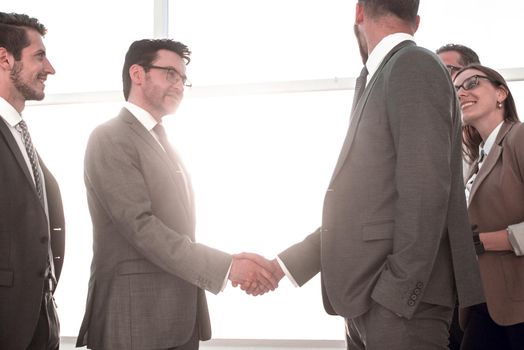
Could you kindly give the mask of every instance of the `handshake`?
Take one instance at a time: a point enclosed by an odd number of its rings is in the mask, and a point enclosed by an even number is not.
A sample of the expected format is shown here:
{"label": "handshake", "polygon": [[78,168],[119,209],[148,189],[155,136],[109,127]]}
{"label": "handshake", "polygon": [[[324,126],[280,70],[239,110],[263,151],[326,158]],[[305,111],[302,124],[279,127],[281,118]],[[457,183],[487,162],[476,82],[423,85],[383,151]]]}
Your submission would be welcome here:
{"label": "handshake", "polygon": [[248,294],[255,296],[264,294],[269,291],[272,291],[278,287],[278,283],[284,275],[284,273],[276,259],[268,260],[261,256],[253,253],[242,253],[234,255],[230,271],[228,278],[234,287],[240,286],[240,288]]}

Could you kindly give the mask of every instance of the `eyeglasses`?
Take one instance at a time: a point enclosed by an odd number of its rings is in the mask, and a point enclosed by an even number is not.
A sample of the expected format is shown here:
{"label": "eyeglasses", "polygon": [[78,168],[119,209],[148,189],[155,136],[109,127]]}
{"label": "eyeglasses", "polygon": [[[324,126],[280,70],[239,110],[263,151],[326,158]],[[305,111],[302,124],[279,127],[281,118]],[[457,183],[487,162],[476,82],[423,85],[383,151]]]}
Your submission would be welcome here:
{"label": "eyeglasses", "polygon": [[463,81],[463,83],[459,85],[455,85],[455,88],[457,92],[462,88],[466,91],[468,91],[475,88],[479,85],[479,79],[485,79],[489,81],[494,84],[499,84],[499,82],[491,77],[478,75],[474,75],[470,77]]}
{"label": "eyeglasses", "polygon": [[450,64],[448,64],[447,66],[446,64],[447,71],[448,69],[449,74],[453,76],[454,73],[459,71],[462,67],[455,66]]}
{"label": "eyeglasses", "polygon": [[158,69],[166,71],[166,80],[171,83],[175,84],[181,82],[182,82],[183,86],[188,87],[192,87],[192,83],[188,80],[186,76],[179,73],[175,68],[171,67],[165,67],[153,65],[143,65],[142,67],[146,69]]}

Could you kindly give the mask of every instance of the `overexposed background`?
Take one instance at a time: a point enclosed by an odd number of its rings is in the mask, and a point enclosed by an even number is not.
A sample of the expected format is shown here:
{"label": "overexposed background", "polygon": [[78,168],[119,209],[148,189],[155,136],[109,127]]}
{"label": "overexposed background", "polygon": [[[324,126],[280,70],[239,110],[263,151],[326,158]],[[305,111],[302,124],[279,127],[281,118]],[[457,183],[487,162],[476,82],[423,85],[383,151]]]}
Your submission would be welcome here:
{"label": "overexposed background", "polygon": [[[121,71],[125,53],[132,41],[144,38],[169,37],[186,43],[194,53],[187,74],[194,84],[176,115],[165,121],[172,142],[179,150],[192,177],[197,203],[197,237],[200,242],[229,252],[254,251],[271,258],[290,245],[301,240],[320,225],[323,196],[347,129],[354,80],[362,66],[353,34],[355,0],[152,0],[74,1],[2,0],[2,11],[27,13],[40,19],[50,30],[45,39],[49,58],[58,73],[48,79],[46,100],[29,104],[24,113],[39,152],[60,183],[65,206],[67,233],[65,265],[56,296],[59,307],[63,336],[76,336],[84,311],[92,250],[91,223],[86,203],[83,181],[83,157],[87,138],[95,126],[115,116],[121,107]],[[519,33],[523,6],[520,0],[500,0],[494,12],[492,0],[421,0],[421,25],[416,36],[418,44],[432,50],[451,42],[468,45],[476,51],[484,64],[500,70],[508,78],[520,111],[524,99],[523,46],[516,43],[514,38]],[[214,338],[237,339],[344,339],[344,329],[342,319],[326,315],[322,307],[318,276],[301,288],[294,288],[285,278],[276,292],[256,298],[247,296],[230,286],[216,297],[208,293]]]}

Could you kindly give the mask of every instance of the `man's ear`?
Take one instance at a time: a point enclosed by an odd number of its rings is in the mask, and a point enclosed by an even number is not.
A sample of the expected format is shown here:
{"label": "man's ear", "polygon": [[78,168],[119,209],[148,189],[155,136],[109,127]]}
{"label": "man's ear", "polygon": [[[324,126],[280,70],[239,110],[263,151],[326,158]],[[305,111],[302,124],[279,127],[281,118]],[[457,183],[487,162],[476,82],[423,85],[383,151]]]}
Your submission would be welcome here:
{"label": "man's ear", "polygon": [[14,65],[14,60],[15,62],[13,55],[9,52],[8,52],[6,48],[2,47],[0,47],[0,67],[1,67],[5,70],[11,70]]}
{"label": "man's ear", "polygon": [[357,24],[357,25],[362,23],[364,19],[364,6],[362,3],[358,2],[356,3],[355,18],[355,24]]}
{"label": "man's ear", "polygon": [[141,85],[144,80],[145,74],[144,68],[141,66],[137,64],[133,64],[129,69],[129,73],[131,81],[135,84],[137,85]]}

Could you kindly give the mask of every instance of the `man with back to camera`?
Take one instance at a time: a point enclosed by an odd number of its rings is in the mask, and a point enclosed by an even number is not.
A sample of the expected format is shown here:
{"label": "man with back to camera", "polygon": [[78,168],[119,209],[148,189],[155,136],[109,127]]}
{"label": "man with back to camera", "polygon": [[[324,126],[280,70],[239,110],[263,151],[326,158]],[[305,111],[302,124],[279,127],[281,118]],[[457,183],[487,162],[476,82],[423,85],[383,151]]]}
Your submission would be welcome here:
{"label": "man with back to camera", "polygon": [[186,75],[186,65],[190,60],[190,52],[186,45],[169,39],[144,40],[133,42],[126,55],[122,75],[126,103],[117,117],[97,127],[90,136],[85,157],[85,180],[89,207],[93,225],[93,256],[85,316],[78,337],[77,345],[95,349],[127,350],[160,349],[192,350],[199,348],[199,341],[211,338],[210,322],[204,289],[216,294],[224,288],[228,278],[236,283],[250,283],[258,294],[274,289],[277,283],[271,273],[250,260],[236,257],[195,242],[195,216],[193,192],[188,174],[174,148],[169,144],[161,119],[175,112],[183,97],[185,87],[190,85]]}
{"label": "man with back to camera", "polygon": [[277,275],[282,277],[283,271],[299,285],[303,285],[320,271],[324,303],[327,313],[342,315],[346,321],[349,349],[387,350],[428,349],[447,349],[449,325],[457,296],[462,306],[473,305],[484,300],[467,215],[462,176],[460,115],[455,92],[446,69],[434,53],[416,46],[413,36],[419,25],[418,0],[359,0],[356,5],[355,23],[359,48],[369,54],[357,84],[349,129],[325,197],[321,227],[303,241],[280,253],[276,263]]}
{"label": "man with back to camera", "polygon": [[12,350],[54,350],[59,348],[59,324],[54,302],[53,295],[62,269],[65,231],[62,203],[58,185],[33,146],[27,126],[21,115],[27,100],[43,100],[46,76],[56,73],[46,55],[46,50],[42,40],[47,30],[37,19],[23,14],[0,12],[0,184],[1,188],[0,203],[0,348]]}

